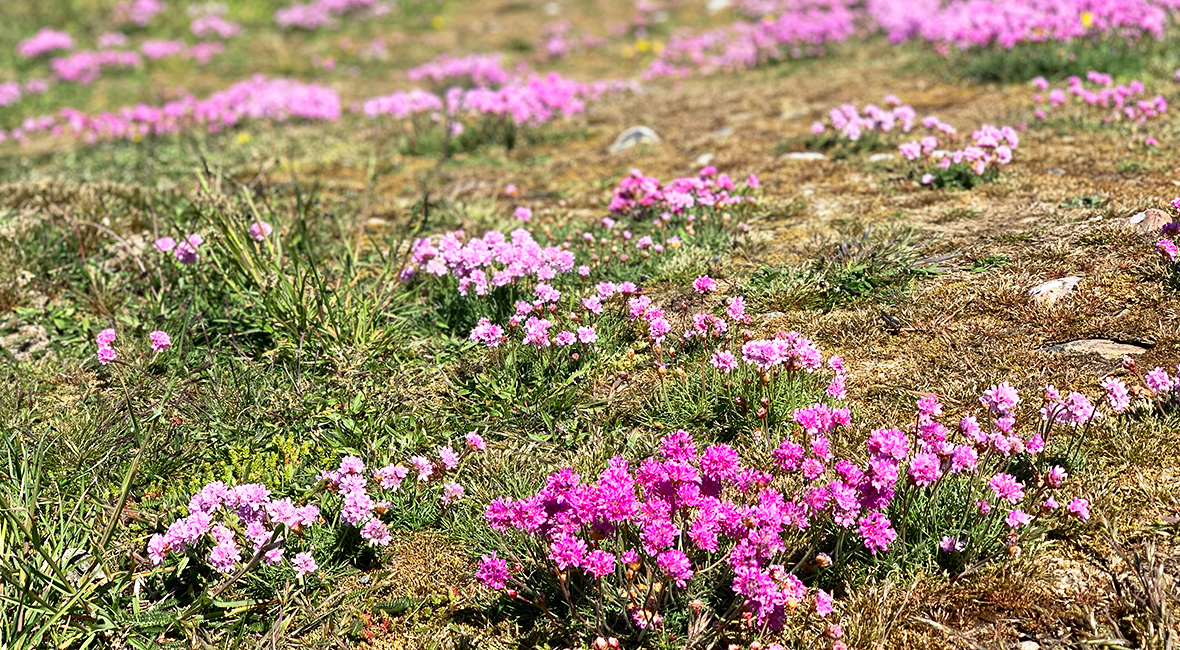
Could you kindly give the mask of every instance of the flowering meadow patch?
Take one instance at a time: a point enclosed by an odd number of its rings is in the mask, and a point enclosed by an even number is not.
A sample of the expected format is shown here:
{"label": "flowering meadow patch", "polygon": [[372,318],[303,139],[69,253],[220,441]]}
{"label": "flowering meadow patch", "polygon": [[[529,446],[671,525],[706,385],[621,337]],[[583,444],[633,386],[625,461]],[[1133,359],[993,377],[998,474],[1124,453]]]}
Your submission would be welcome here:
{"label": "flowering meadow patch", "polygon": [[1097,71],[1090,71],[1084,79],[1077,76],[1068,77],[1065,88],[1054,88],[1042,76],[1031,81],[1035,91],[1032,101],[1036,104],[1035,117],[1042,120],[1050,116],[1077,119],[1100,119],[1103,124],[1121,121],[1137,125],[1141,125],[1164,116],[1168,108],[1168,101],[1160,94],[1149,98],[1143,82],[1136,80],[1123,84],[1115,84],[1111,76]]}
{"label": "flowering meadow patch", "polygon": [[[1075,392],[1064,399],[1047,387],[1039,424],[1017,424],[1018,393],[1005,384],[991,387],[981,398],[982,414],[964,416],[953,432],[939,422],[944,408],[934,396],[918,401],[915,423],[906,429],[875,429],[865,444],[864,460],[841,458],[831,450],[829,435],[850,424],[848,411],[819,404],[794,412],[799,427],[773,451],[771,464],[752,463],[727,444],[699,448],[689,433],[680,430],[664,437],[653,455],[637,463],[620,456],[611,459],[596,482],[587,481],[567,467],[549,476],[541,491],[521,499],[496,499],[485,510],[487,525],[507,537],[500,550],[483,556],[477,576],[489,587],[563,617],[564,623],[589,635],[644,635],[657,631],[688,638],[757,637],[783,627],[791,617],[826,616],[832,611],[830,596],[820,588],[806,586],[827,567],[887,555],[901,555],[926,545],[926,554],[959,570],[1037,537],[1049,521],[1090,518],[1087,500],[1063,495],[1068,473],[1045,450],[1055,425],[1070,446],[1074,431],[1084,430],[1098,414],[1087,398]],[[701,598],[721,588],[731,595],[720,600]],[[563,601],[561,611],[544,594],[559,594]],[[1023,479],[1009,473],[1025,466]],[[689,612],[671,623],[673,612]]]}

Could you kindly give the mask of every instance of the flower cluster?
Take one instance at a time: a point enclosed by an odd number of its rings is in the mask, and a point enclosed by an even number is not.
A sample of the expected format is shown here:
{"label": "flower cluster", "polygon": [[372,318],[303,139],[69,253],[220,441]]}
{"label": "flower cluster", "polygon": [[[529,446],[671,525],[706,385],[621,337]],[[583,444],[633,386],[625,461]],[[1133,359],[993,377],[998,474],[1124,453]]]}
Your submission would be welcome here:
{"label": "flower cluster", "polygon": [[142,57],[138,52],[123,50],[82,50],[63,57],[53,59],[50,64],[56,79],[60,81],[88,85],[98,79],[103,69],[108,67],[133,68],[141,66],[143,61]]}
{"label": "flower cluster", "polygon": [[[193,548],[210,545],[207,562],[219,573],[228,574],[241,564],[248,564],[254,554],[269,565],[283,562],[290,536],[298,537],[305,528],[321,523],[320,508],[311,504],[299,506],[289,499],[277,499],[263,484],[243,484],[230,487],[219,480],[208,484],[190,498],[187,516],[172,522],[164,534],[155,534],[150,538],[147,549],[149,558],[154,565],[161,565],[170,553],[182,554]],[[315,571],[317,566],[309,550],[296,554],[290,561],[299,577]],[[245,544],[251,554],[243,558],[240,542]]]}
{"label": "flower cluster", "polygon": [[[107,365],[118,358],[118,353],[114,346],[116,335],[114,328],[106,328],[96,336],[97,352],[97,358],[100,364]],[[164,352],[171,347],[171,340],[169,335],[165,332],[157,330],[149,333],[149,340],[152,351],[157,354]]]}
{"label": "flower cluster", "polygon": [[410,81],[416,82],[428,80],[439,86],[448,81],[460,80],[472,86],[485,87],[505,85],[512,77],[502,66],[503,55],[499,52],[489,54],[473,54],[456,57],[442,55],[431,61],[408,70],[407,75]]}
{"label": "flower cluster", "polygon": [[[698,218],[705,221],[719,210],[756,201],[752,196],[738,192],[739,186],[728,174],[719,174],[715,167],[707,166],[695,177],[681,177],[664,184],[654,177],[646,176],[636,168],[616,186],[608,207],[613,214],[634,217],[651,218],[657,226],[676,217],[684,218],[690,224]],[[757,176],[751,175],[742,185],[742,193],[758,188],[760,184]]]}
{"label": "flower cluster", "polygon": [[16,53],[25,58],[32,58],[56,50],[70,50],[74,48],[74,41],[68,33],[47,28],[43,28],[37,34],[22,41],[16,47]]}
{"label": "flower cluster", "polygon": [[146,27],[155,16],[163,12],[167,8],[163,0],[125,0],[115,6],[113,19],[116,24],[133,24],[139,27]]}
{"label": "flower cluster", "polygon": [[1010,49],[1020,43],[1069,42],[1078,39],[1107,36],[1130,42],[1147,37],[1162,40],[1168,23],[1168,13],[1174,6],[1166,0],[1128,0],[1106,1],[1080,0],[965,0],[954,2],[935,0],[868,0],[866,11],[894,42],[917,39],[962,50],[993,46]]}
{"label": "flower cluster", "polygon": [[[911,106],[903,104],[896,95],[890,95],[885,98],[885,103],[892,108],[884,109],[874,104],[869,104],[864,107],[864,116],[854,104],[847,104],[829,111],[829,118],[832,128],[851,141],[858,141],[865,132],[878,132],[887,134],[897,129],[908,134],[915,126],[916,112]],[[814,122],[811,128],[812,135],[821,135],[827,131],[827,126],[821,122]],[[945,133],[954,134],[954,129],[949,125],[939,122],[936,126]]]}
{"label": "flower cluster", "polygon": [[153,245],[159,251],[165,253],[172,253],[175,259],[182,264],[187,265],[196,263],[200,257],[198,249],[204,243],[204,239],[201,235],[193,233],[178,242],[169,236],[156,239]]}
{"label": "flower cluster", "polygon": [[527,278],[533,278],[541,282],[548,282],[560,275],[574,271],[575,253],[558,246],[541,246],[527,229],[516,229],[507,235],[499,231],[489,231],[481,238],[466,239],[464,231],[452,231],[435,240],[424,238],[416,240],[412,246],[411,264],[404,269],[401,276],[404,281],[414,277],[420,269],[427,274],[440,277],[449,276],[457,279],[459,294],[466,296],[470,291],[481,297],[496,288],[510,285]]}
{"label": "flower cluster", "polygon": [[463,497],[465,491],[462,485],[452,478],[470,452],[486,450],[486,444],[476,432],[466,434],[465,445],[458,453],[449,445],[438,449],[438,461],[433,461],[425,456],[412,456],[406,464],[398,463],[367,471],[363,462],[355,456],[348,456],[342,459],[338,468],[321,472],[319,479],[328,492],[340,496],[340,519],[344,524],[358,528],[361,536],[370,546],[387,546],[393,539],[386,523],[380,517],[391,510],[392,504],[387,500],[374,500],[373,495],[398,493],[408,476],[414,485],[424,485],[431,481],[442,485],[439,504],[445,508]]}
{"label": "flower cluster", "polygon": [[919,140],[907,142],[899,146],[899,151],[906,160],[923,164],[934,168],[923,174],[920,180],[921,184],[940,186],[948,183],[939,173],[959,171],[983,178],[987,173],[1012,162],[1014,152],[1019,143],[1019,137],[1015,129],[1009,126],[999,127],[984,125],[970,134],[972,143],[960,149],[949,151],[940,148],[940,140],[935,136],[928,136]]}
{"label": "flower cluster", "polygon": [[[1068,77],[1066,88],[1052,88],[1047,80],[1040,76],[1031,82],[1035,89],[1033,100],[1036,105],[1035,114],[1036,119],[1045,119],[1049,113],[1073,103],[1083,115],[1095,111],[1103,113],[1102,122],[1107,123],[1123,120],[1137,124],[1143,124],[1150,120],[1157,119],[1167,112],[1168,105],[1167,100],[1159,94],[1152,98],[1147,98],[1145,86],[1138,80],[1116,85],[1109,75],[1091,70],[1084,79],[1076,76]],[[1088,89],[1087,82],[1094,87]]]}
{"label": "flower cluster", "polygon": [[202,5],[194,4],[189,6],[189,14],[191,18],[190,29],[193,35],[199,38],[216,38],[227,39],[235,37],[241,33],[241,26],[226,19],[225,15],[228,9],[224,3],[206,3]]}
{"label": "flower cluster", "polygon": [[[247,120],[268,120],[283,121],[294,119],[334,121],[341,117],[340,97],[328,87],[282,79],[268,80],[260,75],[250,80],[240,82],[203,100],[190,96],[168,102],[160,106],[140,105],[125,108],[113,113],[105,112],[89,115],[74,109],[62,109],[57,115],[26,122],[24,129],[13,129],[12,137],[20,140],[35,131],[59,135],[68,134],[86,141],[116,138],[136,140],[144,136],[179,133],[184,129],[200,127],[210,132],[219,132]],[[130,52],[135,58],[139,60],[139,53]],[[219,48],[222,44],[212,43]]]}
{"label": "flower cluster", "polygon": [[380,0],[311,0],[305,3],[296,3],[277,9],[274,14],[275,23],[284,28],[297,28],[307,30],[315,30],[321,27],[338,25],[338,17],[350,13],[366,11],[371,15],[382,15],[391,11],[390,3]]}
{"label": "flower cluster", "polygon": [[[852,536],[870,556],[890,552],[899,544],[934,544],[946,555],[996,556],[996,549],[1015,545],[1043,518],[1060,514],[1088,520],[1089,502],[1076,496],[1063,507],[1054,495],[1066,484],[1067,472],[1042,453],[1058,412],[1068,411],[1067,425],[1094,419],[1094,408],[1077,392],[1063,399],[1049,391],[1045,403],[1046,420],[1029,435],[1021,434],[1015,417],[1020,395],[1005,383],[989,389],[979,401],[988,410],[983,423],[971,414],[959,421],[960,444],[939,420],[944,408],[934,395],[918,399],[915,423],[908,429],[876,429],[868,437],[863,463],[836,456],[829,436],[851,425],[850,410],[819,404],[795,410],[793,419],[802,430],[802,440],[783,439],[769,467],[747,464],[735,448],[720,443],[699,450],[691,435],[681,430],[665,436],[654,455],[634,465],[622,456],[611,459],[596,481],[588,482],[569,468],[551,474],[540,491],[520,500],[500,498],[488,505],[484,517],[493,531],[534,540],[528,544],[516,544],[482,557],[477,575],[485,585],[518,598],[540,591],[539,576],[554,576],[566,599],[589,598],[609,617],[624,614],[637,629],[659,627],[672,604],[684,605],[688,593],[724,583],[734,596],[733,619],[715,621],[721,630],[744,616],[759,630],[776,630],[808,600],[821,617],[832,610],[830,595],[809,589],[787,566],[808,544],[833,547],[836,557],[823,553],[808,565],[842,562],[840,541]],[[932,529],[903,531],[899,522],[910,521],[910,508],[940,499],[943,507],[962,507],[954,517],[923,523]],[[819,362],[818,351],[809,351],[794,360],[809,366]],[[1027,463],[1032,479],[1013,472]]]}
{"label": "flower cluster", "polygon": [[645,73],[645,78],[670,77],[686,77],[692,73],[711,74],[739,71],[771,62],[823,55],[826,45],[845,41],[856,32],[857,14],[847,0],[808,0],[789,4],[777,18],[768,17],[755,23],[740,21],[729,26],[696,34],[688,33],[674,34]]}
{"label": "flower cluster", "polygon": [[1172,200],[1170,204],[1175,212],[1172,217],[1172,221],[1163,225],[1160,231],[1158,240],[1155,245],[1155,249],[1162,257],[1173,279],[1180,278],[1180,252],[1174,240],[1180,235],[1180,196]]}

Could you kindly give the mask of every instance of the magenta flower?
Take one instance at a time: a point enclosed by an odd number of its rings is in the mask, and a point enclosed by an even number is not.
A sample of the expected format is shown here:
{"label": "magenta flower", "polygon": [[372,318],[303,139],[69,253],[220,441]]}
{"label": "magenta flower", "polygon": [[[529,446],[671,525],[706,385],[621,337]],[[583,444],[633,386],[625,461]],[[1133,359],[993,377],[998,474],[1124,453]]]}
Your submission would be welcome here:
{"label": "magenta flower", "polygon": [[1090,519],[1089,504],[1087,500],[1079,498],[1074,498],[1068,507],[1069,512],[1083,521]]}
{"label": "magenta flower", "polygon": [[486,444],[483,438],[479,434],[474,431],[467,433],[465,437],[468,448],[474,450],[481,451],[486,450]]}
{"label": "magenta flower", "polygon": [[262,241],[272,233],[273,229],[271,225],[264,221],[257,221],[250,225],[249,230],[250,236],[257,241]]}
{"label": "magenta flower", "polygon": [[691,562],[683,552],[675,549],[670,549],[661,552],[657,557],[657,564],[669,577],[673,579],[678,587],[683,588],[686,586],[686,581],[692,578],[694,574],[691,568]]}
{"label": "magenta flower", "polygon": [[583,564],[586,573],[597,578],[602,578],[614,572],[616,560],[615,556],[603,550],[594,550],[587,555]]}
{"label": "magenta flower", "polygon": [[1018,392],[1005,381],[998,385],[993,386],[986,390],[980,400],[983,405],[999,415],[1009,415],[1020,401]]}
{"label": "magenta flower", "polygon": [[410,463],[418,473],[418,481],[425,481],[429,479],[434,471],[431,462],[425,456],[415,456],[410,458]]}
{"label": "magenta flower", "polygon": [[833,612],[833,600],[832,596],[820,588],[816,593],[815,611],[818,616],[825,617]]}
{"label": "magenta flower", "polygon": [[514,216],[519,220],[526,223],[530,221],[533,215],[533,211],[529,208],[524,206],[518,206],[514,212]]}
{"label": "magenta flower", "polygon": [[1009,513],[1005,519],[1006,524],[1013,529],[1028,525],[1032,519],[1030,515],[1019,509],[1014,509]]}
{"label": "magenta flower", "polygon": [[990,479],[988,484],[998,498],[1006,500],[1013,504],[1017,503],[1024,498],[1023,485],[1014,477],[1008,474],[1002,473],[997,473]]}
{"label": "magenta flower", "polygon": [[117,353],[115,349],[110,347],[102,347],[98,349],[97,354],[98,361],[103,365],[107,365],[117,358]]}
{"label": "magenta flower", "polygon": [[924,452],[913,455],[909,469],[909,477],[914,484],[919,487],[926,487],[933,484],[942,476],[941,462],[936,454]]}
{"label": "magenta flower", "polygon": [[706,275],[698,277],[693,283],[693,286],[697,293],[704,295],[717,289],[717,284],[715,280]]}
{"label": "magenta flower", "polygon": [[475,576],[486,586],[495,590],[502,590],[510,576],[508,570],[508,566],[506,561],[497,557],[497,553],[494,552],[489,555],[482,555]]}
{"label": "magenta flower", "polygon": [[586,543],[580,539],[570,534],[561,534],[551,543],[549,556],[561,570],[580,567],[586,555],[587,549]]}
{"label": "magenta flower", "polygon": [[99,348],[110,347],[114,342],[116,338],[116,331],[112,328],[105,328],[96,336],[96,342]]}
{"label": "magenta flower", "polygon": [[157,353],[160,353],[169,349],[171,345],[170,336],[166,333],[162,331],[151,331],[149,335],[152,350]]}
{"label": "magenta flower", "polygon": [[896,533],[891,526],[891,521],[880,512],[872,512],[858,521],[858,530],[864,542],[866,548],[870,550],[871,554],[876,555],[878,551],[886,551],[891,543],[896,539]]}
{"label": "magenta flower", "polygon": [[1176,244],[1169,239],[1160,239],[1156,245],[1156,249],[1170,262],[1175,262],[1180,254]]}

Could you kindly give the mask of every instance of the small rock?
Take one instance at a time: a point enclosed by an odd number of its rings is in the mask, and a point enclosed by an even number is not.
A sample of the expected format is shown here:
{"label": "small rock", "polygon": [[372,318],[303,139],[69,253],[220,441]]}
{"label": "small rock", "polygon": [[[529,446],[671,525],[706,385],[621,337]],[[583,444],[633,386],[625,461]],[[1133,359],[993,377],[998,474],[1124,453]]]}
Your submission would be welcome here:
{"label": "small rock", "polygon": [[814,161],[820,161],[828,159],[825,154],[817,152],[789,152],[782,157],[789,160]]}
{"label": "small rock", "polygon": [[1053,345],[1042,348],[1043,352],[1074,355],[1095,355],[1107,360],[1114,360],[1121,359],[1125,356],[1142,354],[1147,351],[1147,348],[1137,345],[1116,342],[1108,339],[1083,339]]}
{"label": "small rock", "polygon": [[548,16],[556,16],[560,14],[562,9],[560,4],[556,2],[548,2],[543,6],[544,13]]}
{"label": "small rock", "polygon": [[1171,216],[1161,210],[1152,208],[1136,214],[1128,219],[1128,223],[1135,226],[1136,231],[1140,233],[1145,233],[1158,234],[1161,228],[1172,221]]}
{"label": "small rock", "polygon": [[650,143],[659,143],[661,140],[654,130],[645,126],[635,126],[627,129],[620,134],[613,143],[608,151],[612,154],[616,154],[639,144]]}
{"label": "small rock", "polygon": [[1029,293],[1034,303],[1040,306],[1047,306],[1053,304],[1062,297],[1075,289],[1082,278],[1075,276],[1071,276],[1046,282],[1031,289]]}
{"label": "small rock", "polygon": [[732,4],[732,0],[707,0],[706,5],[706,9],[710,14],[714,14],[729,8]]}
{"label": "small rock", "polygon": [[886,161],[895,159],[897,154],[889,153],[878,153],[872,155],[868,158],[868,162],[873,163]]}
{"label": "small rock", "polygon": [[1018,650],[1040,650],[1040,646],[1037,642],[1030,640],[1026,640],[1020,642],[1018,646]]}
{"label": "small rock", "polygon": [[734,134],[734,130],[731,126],[726,126],[719,129],[711,134],[715,137],[720,138],[726,138],[730,137]]}
{"label": "small rock", "polygon": [[1051,168],[1047,170],[1047,173],[1055,175],[1065,175],[1065,170],[1061,168]]}
{"label": "small rock", "polygon": [[700,167],[704,167],[710,165],[715,158],[715,155],[712,153],[704,153],[697,157],[694,162],[695,166]]}

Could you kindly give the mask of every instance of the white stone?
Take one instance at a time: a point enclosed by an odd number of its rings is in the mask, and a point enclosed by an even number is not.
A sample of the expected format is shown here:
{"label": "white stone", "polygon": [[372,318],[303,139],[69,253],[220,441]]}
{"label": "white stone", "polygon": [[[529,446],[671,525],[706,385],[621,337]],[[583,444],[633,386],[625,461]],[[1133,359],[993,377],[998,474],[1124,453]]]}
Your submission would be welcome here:
{"label": "white stone", "polygon": [[609,149],[610,153],[615,154],[640,144],[645,143],[659,143],[661,140],[654,130],[646,126],[638,126],[625,129],[615,140]]}
{"label": "white stone", "polygon": [[729,8],[732,4],[732,0],[707,0],[706,5],[706,9],[710,14],[714,14]]}
{"label": "white stone", "polygon": [[817,152],[791,152],[784,155],[784,158],[789,160],[812,161],[820,161],[828,159],[825,154]]}
{"label": "white stone", "polygon": [[1095,355],[1107,360],[1121,359],[1126,356],[1142,354],[1148,350],[1137,345],[1116,342],[1106,339],[1082,339],[1049,346],[1043,349],[1044,352],[1074,355]]}
{"label": "white stone", "polygon": [[1070,276],[1046,282],[1035,287],[1030,290],[1029,294],[1034,302],[1040,306],[1047,306],[1053,304],[1062,297],[1075,289],[1082,278],[1075,276]]}
{"label": "white stone", "polygon": [[889,153],[878,153],[872,155],[868,158],[868,162],[873,163],[886,161],[895,159],[897,154]]}
{"label": "white stone", "polygon": [[695,159],[694,164],[698,167],[703,167],[707,166],[711,164],[715,158],[715,155],[712,153],[704,153],[699,156]]}

